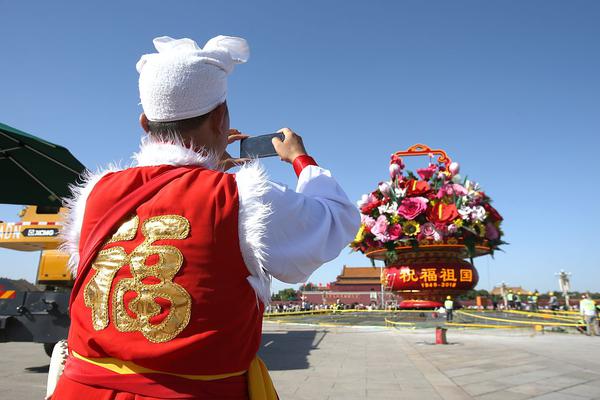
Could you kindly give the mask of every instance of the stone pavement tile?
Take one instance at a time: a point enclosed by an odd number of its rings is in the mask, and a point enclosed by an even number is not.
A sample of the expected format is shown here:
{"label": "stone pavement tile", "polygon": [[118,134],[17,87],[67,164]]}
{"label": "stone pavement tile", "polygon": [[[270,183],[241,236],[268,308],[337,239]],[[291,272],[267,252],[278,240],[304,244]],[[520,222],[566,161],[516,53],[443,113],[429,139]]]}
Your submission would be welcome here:
{"label": "stone pavement tile", "polygon": [[574,372],[565,374],[564,376],[582,379],[589,380],[593,380],[600,379],[600,368],[598,371],[588,370],[581,370]]}
{"label": "stone pavement tile", "polygon": [[366,388],[368,390],[373,390],[392,391],[397,392],[401,390],[402,390],[402,386],[398,383],[394,381],[367,381]]}
{"label": "stone pavement tile", "polygon": [[519,365],[521,366],[509,367],[503,367],[481,373],[470,374],[456,377],[452,379],[458,384],[462,385],[491,380],[503,378],[505,377],[518,375],[526,373],[537,370],[539,368],[535,366],[525,365]]}
{"label": "stone pavement tile", "polygon": [[572,386],[584,383],[589,380],[586,376],[580,377],[571,376],[571,374],[566,375],[553,377],[537,381],[536,384],[543,385],[556,390],[564,389]]}
{"label": "stone pavement tile", "polygon": [[493,392],[478,396],[475,397],[475,399],[480,400],[517,400],[528,399],[532,396],[522,393],[517,393],[509,391],[500,390],[500,391]]}
{"label": "stone pavement tile", "polygon": [[533,382],[511,387],[506,391],[522,395],[533,396],[537,396],[555,391],[558,389],[554,386],[546,383],[541,383],[541,381]]}
{"label": "stone pavement tile", "polygon": [[[329,396],[353,396],[365,398],[367,395],[367,391],[364,387],[362,388],[335,388],[331,391],[329,392]],[[320,397],[318,398],[322,398],[324,397]]]}
{"label": "stone pavement tile", "polygon": [[[336,381],[327,378],[317,377],[308,377],[302,386],[307,388],[310,387],[316,387],[320,389],[326,389],[328,390],[333,388],[336,382]],[[358,381],[357,384],[359,383]]]}
{"label": "stone pavement tile", "polygon": [[367,399],[371,400],[372,399],[379,399],[383,400],[394,399],[405,399],[404,394],[399,391],[383,389],[384,390],[372,389],[367,389]]}
{"label": "stone pavement tile", "polygon": [[473,396],[476,396],[500,390],[509,388],[510,384],[495,380],[490,380],[488,381],[479,382],[463,385],[462,387],[466,392]]}
{"label": "stone pavement tile", "polygon": [[600,379],[596,380],[595,380],[587,382],[587,384],[589,384],[600,388]]}
{"label": "stone pavement tile", "polygon": [[505,383],[512,385],[518,385],[538,381],[543,379],[555,377],[561,375],[561,372],[554,369],[546,369],[542,370],[538,370],[520,374],[505,377],[498,379]]}
{"label": "stone pavement tile", "polygon": [[561,393],[582,396],[590,398],[600,397],[600,387],[596,384],[583,383],[585,384],[580,384],[569,388],[558,391],[557,393]]}
{"label": "stone pavement tile", "polygon": [[557,392],[552,392],[554,393],[550,393],[535,397],[532,397],[531,400],[581,400],[590,399],[589,397],[585,397],[574,395],[561,393]]}
{"label": "stone pavement tile", "polygon": [[478,367],[462,367],[464,368],[446,369],[442,369],[442,372],[446,375],[451,378],[464,375],[484,372],[485,370],[484,368]]}
{"label": "stone pavement tile", "polygon": [[[331,395],[326,398],[328,400],[363,400],[367,399],[366,395],[362,396],[354,394],[333,394],[335,395]],[[305,400],[316,400],[315,398],[308,398],[308,399]],[[304,400],[306,399],[292,399],[295,400]]]}

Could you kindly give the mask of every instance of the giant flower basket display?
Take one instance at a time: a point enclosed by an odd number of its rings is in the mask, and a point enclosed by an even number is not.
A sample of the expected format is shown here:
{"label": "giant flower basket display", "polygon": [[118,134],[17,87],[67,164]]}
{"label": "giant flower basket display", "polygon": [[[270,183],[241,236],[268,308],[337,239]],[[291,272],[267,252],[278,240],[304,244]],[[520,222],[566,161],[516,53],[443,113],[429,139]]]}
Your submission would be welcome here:
{"label": "giant flower basket display", "polygon": [[[490,197],[485,194],[477,183],[459,176],[459,165],[451,160],[444,151],[431,149],[424,145],[418,144],[392,155],[389,170],[391,180],[380,183],[375,191],[363,196],[358,203],[361,213],[362,223],[355,239],[351,244],[352,249],[363,253],[371,259],[386,261],[382,276],[382,282],[388,290],[399,292],[405,300],[400,305],[406,308],[428,308],[440,306],[444,296],[462,294],[475,287],[478,281],[478,274],[472,263],[474,257],[491,254],[503,244],[501,225],[503,219],[492,205]],[[406,170],[403,158],[409,156],[429,156],[429,165],[414,172]]]}

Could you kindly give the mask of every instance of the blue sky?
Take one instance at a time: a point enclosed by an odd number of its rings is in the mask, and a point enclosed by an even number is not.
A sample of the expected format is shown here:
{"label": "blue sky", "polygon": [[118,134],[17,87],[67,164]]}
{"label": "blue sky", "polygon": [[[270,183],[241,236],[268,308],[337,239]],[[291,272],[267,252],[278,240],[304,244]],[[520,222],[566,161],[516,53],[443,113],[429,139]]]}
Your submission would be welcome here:
{"label": "blue sky", "polygon": [[[303,135],[308,149],[321,165],[330,168],[354,201],[387,176],[389,154],[420,142],[445,150],[462,165],[462,171],[481,184],[505,218],[506,253],[475,260],[480,273],[480,289],[502,282],[542,290],[557,289],[554,273],[562,269],[573,272],[573,289],[600,291],[600,256],[597,250],[600,221],[597,154],[600,143],[600,3],[596,1],[349,1],[258,1],[202,2],[196,1],[36,2],[0,0],[0,47],[3,56],[0,65],[0,121],[67,147],[88,167],[95,168],[114,160],[127,161],[140,139],[136,62],[143,53],[153,52],[152,39],[157,36],[190,37],[202,44],[217,34],[244,36],[252,46],[250,63],[238,67],[230,79],[229,103],[233,127],[252,134],[270,133],[286,125]],[[35,278],[37,255],[0,250],[0,276]],[[339,258],[314,273],[311,282],[333,281],[343,265],[369,266],[367,258],[344,250]],[[293,169],[273,159],[265,162],[273,179],[294,186]],[[18,207],[0,206],[0,220],[15,220]]]}

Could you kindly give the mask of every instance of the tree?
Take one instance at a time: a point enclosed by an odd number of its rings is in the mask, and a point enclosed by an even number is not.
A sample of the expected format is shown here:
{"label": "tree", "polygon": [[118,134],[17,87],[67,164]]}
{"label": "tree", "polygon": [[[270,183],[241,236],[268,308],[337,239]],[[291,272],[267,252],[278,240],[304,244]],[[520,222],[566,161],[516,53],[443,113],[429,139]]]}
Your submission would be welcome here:
{"label": "tree", "polygon": [[299,289],[301,291],[313,291],[315,290],[317,286],[314,284],[310,282],[307,283],[302,285],[301,285]]}
{"label": "tree", "polygon": [[273,294],[271,298],[272,300],[277,301],[293,301],[297,300],[298,296],[296,290],[291,288],[287,288],[287,289],[280,290],[277,294]]}

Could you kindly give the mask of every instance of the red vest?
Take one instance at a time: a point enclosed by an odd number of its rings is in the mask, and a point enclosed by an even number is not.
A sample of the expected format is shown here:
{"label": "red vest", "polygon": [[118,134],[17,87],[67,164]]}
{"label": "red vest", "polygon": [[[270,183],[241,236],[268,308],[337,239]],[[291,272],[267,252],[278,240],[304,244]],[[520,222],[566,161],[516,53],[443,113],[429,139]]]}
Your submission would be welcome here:
{"label": "red vest", "polygon": [[[238,236],[238,221],[239,203],[236,183],[233,175],[197,168],[167,184],[150,200],[140,205],[135,212],[107,242],[96,258],[79,291],[75,296],[71,311],[72,321],[68,340],[71,351],[90,358],[110,357],[133,362],[145,368],[170,373],[192,375],[214,375],[246,370],[260,345],[263,307],[247,280],[249,274],[242,257]],[[80,251],[96,223],[115,202],[156,175],[174,167],[172,166],[139,167],[109,174],[99,181],[88,198],[81,232]]]}

